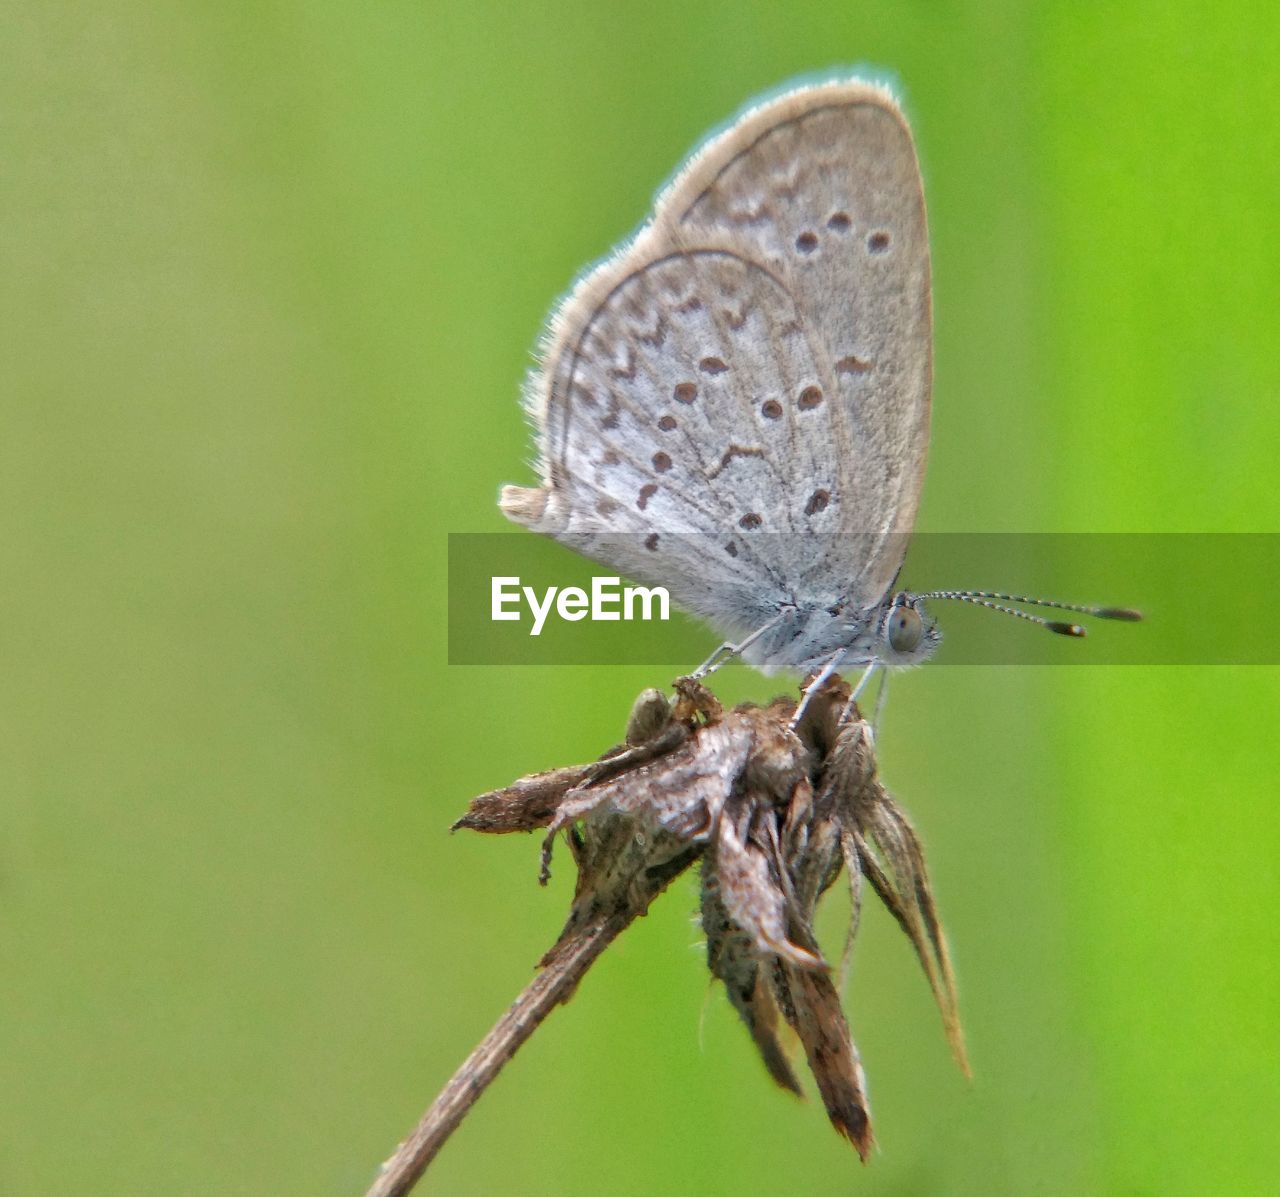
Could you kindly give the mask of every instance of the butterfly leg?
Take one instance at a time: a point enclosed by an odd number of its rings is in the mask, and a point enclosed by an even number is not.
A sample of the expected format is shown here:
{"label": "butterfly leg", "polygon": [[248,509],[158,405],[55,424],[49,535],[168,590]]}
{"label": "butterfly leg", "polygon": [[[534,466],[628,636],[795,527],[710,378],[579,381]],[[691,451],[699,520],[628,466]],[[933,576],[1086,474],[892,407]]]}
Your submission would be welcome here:
{"label": "butterfly leg", "polygon": [[[856,701],[876,671],[884,667],[880,660],[872,660],[864,670],[857,683],[853,688],[840,716],[839,724],[844,724],[849,718],[854,709]],[[887,675],[882,684],[872,723],[873,730],[877,725],[887,687]]]}
{"label": "butterfly leg", "polygon": [[847,653],[848,648],[841,648],[833,656],[805,689],[802,698],[790,723],[790,727],[794,730],[800,722],[813,696],[820,691],[830,677],[836,672]]}
{"label": "butterfly leg", "polygon": [[877,693],[872,722],[873,732],[878,732],[882,714],[887,698],[888,683],[890,675],[889,671],[886,667],[881,673],[880,687]]}
{"label": "butterfly leg", "polygon": [[720,645],[701,666],[690,675],[695,680],[700,680],[712,673],[732,657],[740,655],[752,644],[778,624],[788,612],[784,611],[773,617],[737,644],[726,642]]}
{"label": "butterfly leg", "polygon": [[718,646],[708,658],[694,671],[689,675],[696,680],[701,680],[717,669],[737,651],[737,647],[728,641]]}

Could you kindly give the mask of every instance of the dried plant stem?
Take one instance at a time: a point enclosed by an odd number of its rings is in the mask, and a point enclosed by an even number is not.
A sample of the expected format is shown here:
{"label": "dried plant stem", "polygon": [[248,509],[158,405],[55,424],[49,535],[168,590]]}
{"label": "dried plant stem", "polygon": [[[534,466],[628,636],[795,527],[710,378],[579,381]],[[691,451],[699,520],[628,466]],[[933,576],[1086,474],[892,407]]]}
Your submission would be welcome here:
{"label": "dried plant stem", "polygon": [[558,1004],[568,1001],[583,976],[597,958],[641,911],[618,910],[568,930],[543,960],[543,967],[454,1074],[413,1131],[386,1162],[365,1197],[397,1197],[409,1193],[436,1154],[497,1075]]}

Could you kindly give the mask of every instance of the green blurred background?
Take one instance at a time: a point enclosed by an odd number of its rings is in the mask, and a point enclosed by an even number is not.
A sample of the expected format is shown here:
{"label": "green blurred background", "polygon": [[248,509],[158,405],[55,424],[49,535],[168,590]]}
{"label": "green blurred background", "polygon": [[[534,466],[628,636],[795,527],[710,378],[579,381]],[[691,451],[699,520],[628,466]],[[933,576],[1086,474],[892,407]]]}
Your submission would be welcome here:
{"label": "green blurred background", "polygon": [[[0,1191],[6,1194],[354,1194],[517,990],[558,930],[572,889],[566,857],[548,892],[536,888],[537,842],[445,834],[470,795],[536,769],[589,757],[616,740],[635,692],[666,677],[651,668],[450,668],[445,661],[446,532],[498,530],[497,484],[532,480],[517,390],[549,302],[647,211],[653,191],[704,131],[788,76],[844,63],[873,62],[900,77],[925,168],[934,244],[938,362],[932,459],[919,526],[930,531],[1280,531],[1277,198],[1280,194],[1280,20],[1258,3],[558,3],[6,4],[0,51],[0,549]],[[957,1075],[907,945],[880,910],[864,919],[849,1007],[870,1080],[881,1150],[863,1170],[815,1105],[774,1091],[699,957],[692,880],[677,884],[521,1054],[435,1164],[426,1191],[454,1194],[1246,1194],[1274,1192],[1280,1163],[1277,1009],[1277,671],[1266,667],[935,667],[898,679],[879,745],[884,774],[923,832],[956,956],[976,1079]],[[766,697],[783,685],[735,667],[722,675],[725,698]],[[836,950],[842,911],[833,899],[824,932]],[[1256,595],[1256,619],[1274,620],[1274,595]],[[1158,606],[1159,595],[1097,596]]]}

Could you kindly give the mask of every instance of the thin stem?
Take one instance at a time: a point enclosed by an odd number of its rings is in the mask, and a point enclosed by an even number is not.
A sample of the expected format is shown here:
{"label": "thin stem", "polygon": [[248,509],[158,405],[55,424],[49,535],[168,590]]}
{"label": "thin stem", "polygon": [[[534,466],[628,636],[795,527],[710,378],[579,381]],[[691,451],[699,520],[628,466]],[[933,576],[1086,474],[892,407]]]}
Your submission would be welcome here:
{"label": "thin stem", "polygon": [[568,1000],[592,963],[640,912],[619,910],[568,931],[543,960],[543,967],[449,1081],[410,1135],[386,1162],[365,1197],[399,1197],[410,1192],[436,1154],[499,1072],[556,1006]]}

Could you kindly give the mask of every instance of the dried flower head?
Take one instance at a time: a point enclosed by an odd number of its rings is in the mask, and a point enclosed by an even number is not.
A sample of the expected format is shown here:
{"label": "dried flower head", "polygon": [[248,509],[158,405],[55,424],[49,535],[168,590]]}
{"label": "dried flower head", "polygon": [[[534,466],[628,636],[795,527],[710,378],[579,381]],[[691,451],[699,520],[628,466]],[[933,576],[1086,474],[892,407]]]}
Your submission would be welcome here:
{"label": "dried flower head", "polygon": [[650,885],[701,858],[701,913],[710,967],[746,1024],[774,1081],[795,1093],[802,1091],[777,1035],[780,1021],[791,1025],[801,1041],[833,1125],[866,1157],[872,1136],[861,1069],[834,982],[814,935],[817,900],[845,871],[852,899],[851,939],[857,923],[864,879],[888,908],[913,944],[934,993],[953,1052],[967,1071],[950,960],[931,891],[920,843],[910,823],[877,778],[872,730],[860,717],[839,721],[850,690],[834,678],[793,730],[794,701],[780,699],[766,707],[744,706],[726,713],[705,686],[682,678],[674,709],[656,689],[639,696],[624,744],[593,765],[529,777],[505,790],[480,796],[456,826],[485,831],[548,829],[543,854],[544,881],[555,837],[567,835],[580,872],[567,935],[615,905],[641,914],[651,900]]}
{"label": "dried flower head", "polygon": [[634,705],[624,742],[593,763],[536,774],[474,799],[456,827],[492,833],[545,829],[541,878],[547,880],[555,839],[566,838],[579,870],[574,900],[561,936],[541,961],[542,970],[445,1088],[418,1127],[385,1166],[369,1197],[406,1193],[488,1083],[555,1005],[567,1001],[592,962],[684,869],[701,860],[701,916],[710,970],[724,985],[775,1082],[798,1095],[802,1090],[778,1034],[783,1023],[796,1032],[833,1125],[866,1159],[873,1141],[864,1080],[832,972],[815,939],[814,918],[818,900],[845,872],[853,902],[846,957],[857,926],[864,883],[884,902],[915,948],[937,1002],[955,1058],[967,1073],[954,980],[918,837],[877,777],[872,730],[855,709],[845,718],[850,688],[837,677],[813,697],[795,727],[796,703],[788,699],[725,711],[708,689],[688,677],[677,682],[674,704],[656,689],[643,692]]}

